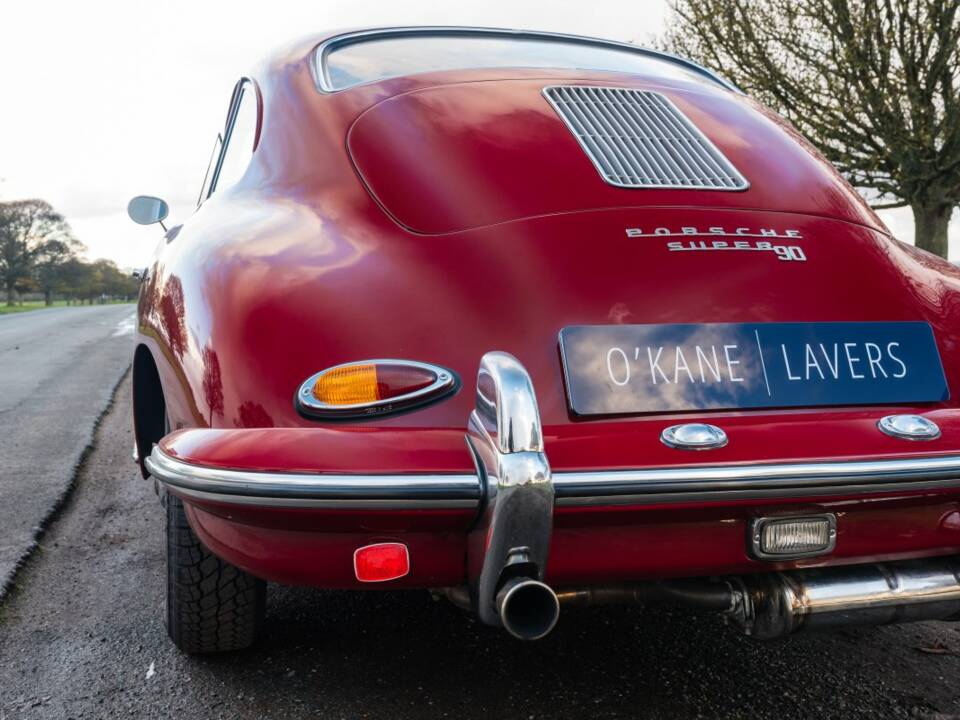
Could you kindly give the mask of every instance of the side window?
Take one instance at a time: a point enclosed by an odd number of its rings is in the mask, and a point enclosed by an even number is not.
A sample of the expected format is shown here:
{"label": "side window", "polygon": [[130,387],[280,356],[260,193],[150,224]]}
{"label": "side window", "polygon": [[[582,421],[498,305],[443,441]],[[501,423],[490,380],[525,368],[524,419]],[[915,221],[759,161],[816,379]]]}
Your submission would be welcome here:
{"label": "side window", "polygon": [[[202,191],[202,197],[207,197],[222,189],[232,186],[242,177],[248,166],[254,149],[258,119],[257,97],[255,87],[248,81],[241,81],[234,92],[222,143],[219,136],[214,151],[214,157],[220,156],[212,170],[205,179],[205,186],[209,184],[209,190]],[[216,150],[222,145],[219,154]]]}

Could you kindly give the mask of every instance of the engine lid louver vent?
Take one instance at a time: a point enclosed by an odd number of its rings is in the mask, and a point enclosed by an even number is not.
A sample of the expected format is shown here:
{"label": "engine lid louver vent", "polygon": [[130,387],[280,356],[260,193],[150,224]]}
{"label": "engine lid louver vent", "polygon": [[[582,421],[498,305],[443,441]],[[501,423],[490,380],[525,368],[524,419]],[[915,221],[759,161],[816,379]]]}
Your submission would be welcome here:
{"label": "engine lid louver vent", "polygon": [[749,183],[701,131],[667,98],[659,93],[643,90],[590,86],[552,86],[544,89],[544,95],[574,135],[605,181],[620,188],[663,188],[738,191],[749,187]]}

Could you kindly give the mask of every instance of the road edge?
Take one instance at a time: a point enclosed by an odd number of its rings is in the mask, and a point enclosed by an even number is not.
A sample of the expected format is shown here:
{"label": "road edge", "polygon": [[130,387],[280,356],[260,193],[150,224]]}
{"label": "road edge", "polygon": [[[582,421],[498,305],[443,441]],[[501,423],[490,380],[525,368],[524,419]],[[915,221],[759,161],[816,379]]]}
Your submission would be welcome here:
{"label": "road edge", "polygon": [[33,534],[29,543],[14,563],[10,571],[0,578],[0,606],[2,606],[15,586],[17,578],[29,560],[40,546],[41,542],[49,527],[57,520],[76,488],[81,469],[96,446],[99,429],[104,418],[113,408],[116,402],[118,391],[130,373],[132,366],[131,361],[122,370],[110,390],[107,402],[98,414],[91,426],[86,443],[73,460],[68,480],[60,493],[40,521],[33,529]]}

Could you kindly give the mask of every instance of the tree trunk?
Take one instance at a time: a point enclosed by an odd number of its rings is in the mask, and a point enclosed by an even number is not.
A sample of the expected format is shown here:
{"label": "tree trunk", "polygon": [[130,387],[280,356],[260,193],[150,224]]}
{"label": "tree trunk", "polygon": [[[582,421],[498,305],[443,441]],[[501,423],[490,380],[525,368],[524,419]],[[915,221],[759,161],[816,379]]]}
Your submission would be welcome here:
{"label": "tree trunk", "polygon": [[52,291],[46,290],[44,293],[44,297],[45,305],[48,306],[52,305]]}
{"label": "tree trunk", "polygon": [[12,284],[11,285],[7,285],[6,290],[7,295],[6,306],[10,307],[14,306],[15,302],[14,301],[14,290]]}
{"label": "tree trunk", "polygon": [[948,249],[948,227],[953,208],[953,204],[947,203],[932,202],[923,204],[915,204],[911,206],[913,211],[915,223],[915,242],[916,246],[947,259]]}

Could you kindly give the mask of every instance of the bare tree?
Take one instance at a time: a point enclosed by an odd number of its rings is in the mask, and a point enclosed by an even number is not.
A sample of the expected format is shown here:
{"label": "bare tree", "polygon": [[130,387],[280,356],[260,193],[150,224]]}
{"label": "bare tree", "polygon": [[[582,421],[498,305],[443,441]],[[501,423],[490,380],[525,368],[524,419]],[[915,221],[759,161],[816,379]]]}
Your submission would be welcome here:
{"label": "bare tree", "polygon": [[946,258],[948,223],[960,198],[960,0],[671,0],[672,17],[664,42],[667,49],[711,67],[786,117],[857,187],[868,190],[875,208],[911,206],[915,220],[916,245]]}
{"label": "bare tree", "polygon": [[28,279],[35,279],[37,265],[44,257],[45,252],[59,257],[62,251],[68,254],[80,247],[63,216],[56,212],[47,202],[40,200],[25,200],[12,202],[0,203],[0,285],[6,292],[8,305],[14,304],[17,285]]}

